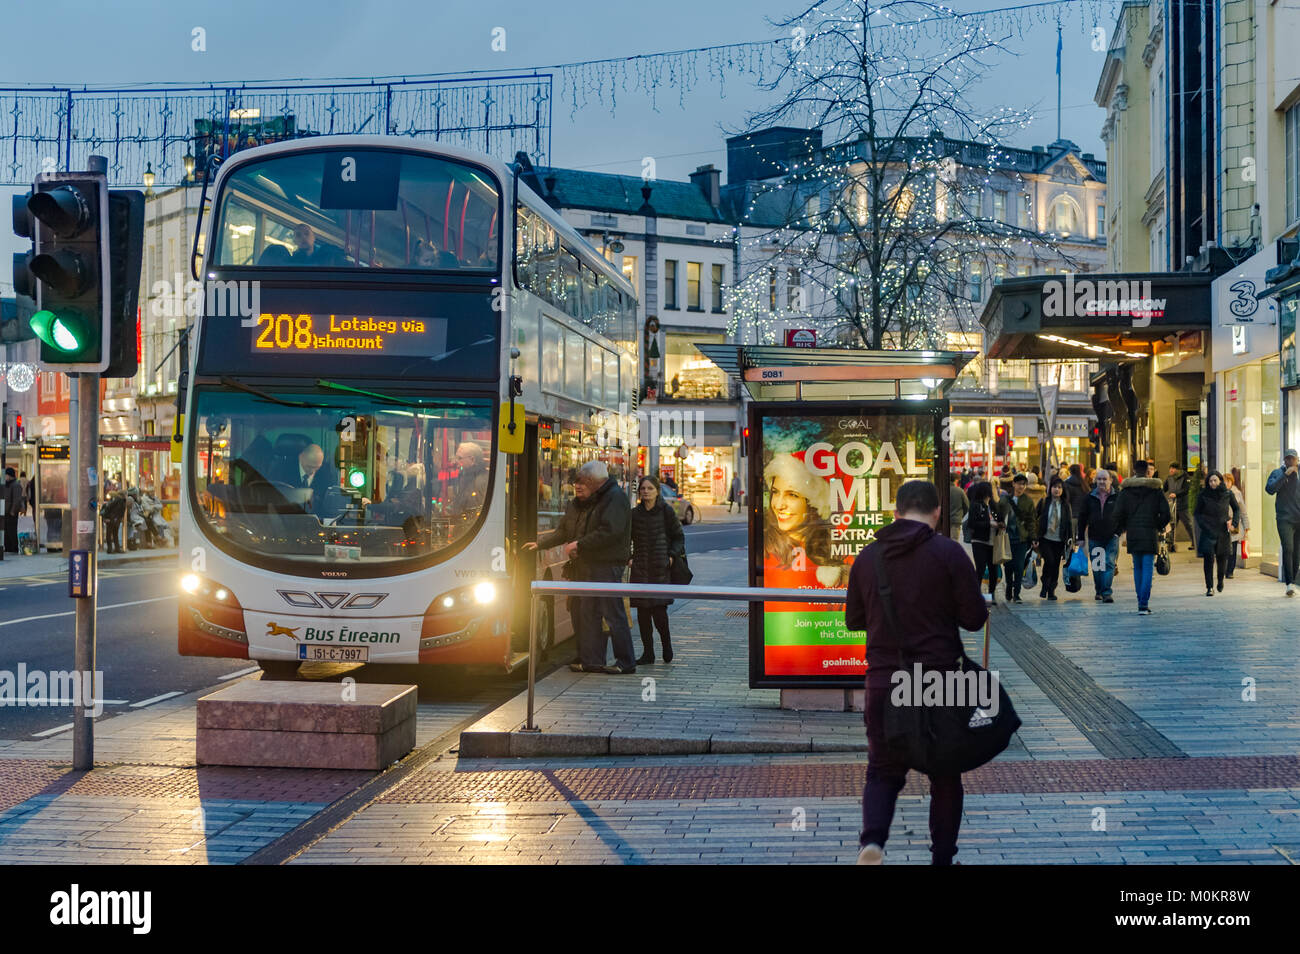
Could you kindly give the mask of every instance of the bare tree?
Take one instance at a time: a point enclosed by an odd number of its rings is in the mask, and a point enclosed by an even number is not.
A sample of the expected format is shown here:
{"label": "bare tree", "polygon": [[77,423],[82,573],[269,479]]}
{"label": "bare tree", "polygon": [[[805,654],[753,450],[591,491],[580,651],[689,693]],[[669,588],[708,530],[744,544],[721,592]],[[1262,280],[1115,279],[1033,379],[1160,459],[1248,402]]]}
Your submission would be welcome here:
{"label": "bare tree", "polygon": [[983,212],[984,185],[1000,179],[1010,183],[1017,201],[1021,193],[1001,143],[1026,125],[1027,114],[1004,108],[981,112],[969,104],[966,93],[1004,52],[1003,41],[987,34],[978,21],[926,0],[822,0],[776,25],[791,32],[787,62],[769,88],[782,92],[778,103],[748,117],[747,132],[783,125],[820,130],[825,144],[747,194],[741,238],[750,264],[769,263],[749,273],[732,291],[733,310],[760,323],[772,312],[772,268],[797,270],[802,290],[785,304],[815,319],[838,343],[869,347],[926,348],[941,346],[947,330],[976,328],[980,285],[1016,261],[1053,261],[1069,269],[1070,257],[1032,227],[1015,224],[1007,209],[1000,219]]}

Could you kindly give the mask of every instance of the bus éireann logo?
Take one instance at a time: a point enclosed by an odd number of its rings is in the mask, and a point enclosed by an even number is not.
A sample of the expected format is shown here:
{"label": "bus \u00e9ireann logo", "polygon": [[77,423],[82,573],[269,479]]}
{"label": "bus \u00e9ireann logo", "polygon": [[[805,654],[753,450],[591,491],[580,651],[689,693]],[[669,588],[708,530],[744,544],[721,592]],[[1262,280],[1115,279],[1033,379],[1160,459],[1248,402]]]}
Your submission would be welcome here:
{"label": "bus \u00e9ireann logo", "polygon": [[297,640],[297,628],[292,628],[281,626],[270,621],[267,625],[266,637],[281,635]]}

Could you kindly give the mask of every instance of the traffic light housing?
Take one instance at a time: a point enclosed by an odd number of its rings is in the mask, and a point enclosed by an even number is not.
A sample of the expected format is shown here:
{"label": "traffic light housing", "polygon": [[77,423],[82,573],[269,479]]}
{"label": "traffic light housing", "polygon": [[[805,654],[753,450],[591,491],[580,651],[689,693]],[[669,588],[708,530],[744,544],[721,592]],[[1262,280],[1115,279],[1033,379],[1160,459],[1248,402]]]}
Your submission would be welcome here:
{"label": "traffic light housing", "polygon": [[1008,428],[1006,424],[996,424],[994,428],[995,456],[1005,458],[1009,449],[1009,443]]}
{"label": "traffic light housing", "polygon": [[746,457],[748,454],[748,446],[750,433],[750,429],[748,427],[744,427],[741,434],[740,451],[741,457]]}
{"label": "traffic light housing", "polygon": [[14,255],[14,284],[16,292],[36,299],[36,310],[29,320],[32,331],[41,340],[40,359],[42,366],[68,372],[103,372],[108,365],[109,303],[108,192],[104,172],[48,173],[39,177],[31,194],[13,197],[13,230],[18,236],[32,239],[32,251]]}
{"label": "traffic light housing", "polygon": [[1102,434],[1100,424],[1093,424],[1090,429],[1090,439],[1094,452],[1098,454],[1102,453]]}
{"label": "traffic light housing", "polygon": [[108,194],[109,209],[108,240],[110,267],[108,337],[108,363],[102,374],[109,377],[134,377],[138,370],[137,328],[139,316],[137,304],[143,254],[143,239],[145,196],[140,190],[110,190]]}

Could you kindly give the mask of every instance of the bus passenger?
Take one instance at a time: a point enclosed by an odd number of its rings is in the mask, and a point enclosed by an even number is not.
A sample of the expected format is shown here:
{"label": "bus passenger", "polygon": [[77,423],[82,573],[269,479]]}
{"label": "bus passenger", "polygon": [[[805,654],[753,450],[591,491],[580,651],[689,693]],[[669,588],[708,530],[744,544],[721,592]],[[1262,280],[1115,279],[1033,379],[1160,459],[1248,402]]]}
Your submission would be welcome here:
{"label": "bus passenger", "polygon": [[292,256],[295,264],[314,266],[334,266],[344,264],[342,254],[338,249],[323,242],[319,242],[313,229],[305,223],[300,223],[294,227],[294,240],[297,247]]}
{"label": "bus passenger", "polygon": [[453,485],[448,513],[458,521],[462,532],[474,523],[486,501],[489,477],[482,447],[471,441],[460,443],[456,451],[456,461],[460,470]]}

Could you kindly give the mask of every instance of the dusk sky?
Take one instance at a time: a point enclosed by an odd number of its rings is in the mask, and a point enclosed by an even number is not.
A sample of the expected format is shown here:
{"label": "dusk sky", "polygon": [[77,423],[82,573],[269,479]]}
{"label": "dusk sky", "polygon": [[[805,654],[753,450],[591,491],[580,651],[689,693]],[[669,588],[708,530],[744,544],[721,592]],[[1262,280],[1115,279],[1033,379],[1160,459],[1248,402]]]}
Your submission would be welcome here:
{"label": "dusk sky", "polygon": [[[789,0],[662,0],[653,4],[499,0],[451,5],[423,0],[275,0],[227,0],[223,3],[126,0],[102,3],[45,0],[38,4],[6,4],[6,55],[0,69],[0,85],[104,85],[169,82],[194,83],[439,73],[466,70],[516,71],[576,61],[784,36],[768,22],[804,9]],[[731,76],[720,99],[717,82],[704,76],[679,106],[676,90],[662,90],[657,111],[637,92],[620,93],[617,113],[594,106],[576,114],[558,101],[553,112],[552,159],[556,165],[640,176],[642,156],[656,157],[658,178],[682,179],[698,165],[711,162],[725,169],[724,135],[743,126],[748,112],[770,100],[743,76]],[[1009,52],[972,97],[977,103],[1033,110],[1034,120],[1011,145],[1046,144],[1056,138],[1055,13],[1038,13],[1024,38],[1011,37]],[[1086,150],[1105,156],[1099,133],[1105,114],[1091,102],[1104,54],[1093,49],[1093,23],[1110,33],[1119,4],[1081,2],[1065,14],[1062,133]],[[40,25],[75,23],[60,35],[65,62],[79,60],[76,67],[53,64],[36,43],[21,40]],[[998,0],[955,0],[958,11],[1006,6]],[[206,29],[207,52],[191,50],[193,28]],[[506,51],[491,50],[493,28],[506,29]],[[11,292],[6,268],[0,290]],[[21,248],[19,239],[9,237],[10,251]]]}

